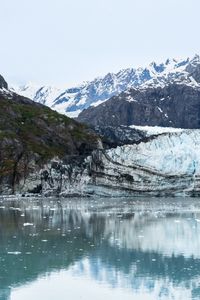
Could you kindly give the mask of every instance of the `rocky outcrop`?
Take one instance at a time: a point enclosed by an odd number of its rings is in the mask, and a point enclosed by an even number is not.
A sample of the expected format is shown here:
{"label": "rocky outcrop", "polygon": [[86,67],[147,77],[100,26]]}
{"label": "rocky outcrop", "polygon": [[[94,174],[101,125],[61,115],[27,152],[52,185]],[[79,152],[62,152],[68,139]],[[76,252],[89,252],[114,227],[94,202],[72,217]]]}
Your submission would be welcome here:
{"label": "rocky outcrop", "polygon": [[142,89],[130,89],[130,90],[112,98],[106,102],[96,107],[89,108],[81,113],[78,118],[79,121],[95,126],[115,126],[126,125],[124,126],[137,125],[160,126],[166,127],[189,128],[200,128],[200,89],[185,85],[174,83],[163,87],[150,87]]}
{"label": "rocky outcrop", "polygon": [[7,89],[8,89],[8,85],[4,78],[0,75],[0,89],[4,88]]}

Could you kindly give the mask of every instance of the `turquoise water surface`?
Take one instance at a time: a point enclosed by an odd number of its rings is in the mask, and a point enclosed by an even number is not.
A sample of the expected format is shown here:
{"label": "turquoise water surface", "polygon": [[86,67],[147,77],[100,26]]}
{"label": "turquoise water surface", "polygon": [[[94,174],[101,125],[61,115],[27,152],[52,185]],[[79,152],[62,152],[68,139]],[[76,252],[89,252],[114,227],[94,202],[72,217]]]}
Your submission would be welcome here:
{"label": "turquoise water surface", "polygon": [[110,299],[120,300],[139,299],[143,300],[172,299],[186,300],[191,299],[200,299],[200,199],[193,199],[175,198],[171,199],[159,198],[107,199],[74,199],[18,198],[20,199],[6,198],[0,200],[0,300],[62,300],[66,299],[75,300],[102,300]]}

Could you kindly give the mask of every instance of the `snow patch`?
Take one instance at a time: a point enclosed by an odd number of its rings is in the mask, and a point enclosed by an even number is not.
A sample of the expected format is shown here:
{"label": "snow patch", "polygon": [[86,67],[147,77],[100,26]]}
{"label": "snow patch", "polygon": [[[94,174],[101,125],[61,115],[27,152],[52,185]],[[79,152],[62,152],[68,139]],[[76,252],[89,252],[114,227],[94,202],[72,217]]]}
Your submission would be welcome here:
{"label": "snow patch", "polygon": [[[144,131],[146,132],[148,136],[160,134],[165,133],[170,133],[181,132],[184,130],[180,128],[167,127],[151,126],[142,126],[132,125],[128,127],[139,130]],[[165,115],[167,117],[168,117],[166,113]]]}

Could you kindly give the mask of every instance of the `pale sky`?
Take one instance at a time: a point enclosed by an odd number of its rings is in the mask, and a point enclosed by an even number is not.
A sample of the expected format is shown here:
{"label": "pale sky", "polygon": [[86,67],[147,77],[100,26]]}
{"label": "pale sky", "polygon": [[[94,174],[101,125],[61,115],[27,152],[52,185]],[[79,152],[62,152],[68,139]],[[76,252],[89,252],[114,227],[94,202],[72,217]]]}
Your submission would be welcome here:
{"label": "pale sky", "polygon": [[199,36],[200,22],[200,0],[195,0],[0,0],[0,24],[1,28],[0,63],[0,73],[11,83],[24,83],[30,81],[43,84],[64,85],[69,86],[87,80],[92,80],[94,77],[104,75],[109,72],[117,72],[122,68],[144,66],[153,61],[161,61],[173,57],[188,57],[200,52],[200,40]]}

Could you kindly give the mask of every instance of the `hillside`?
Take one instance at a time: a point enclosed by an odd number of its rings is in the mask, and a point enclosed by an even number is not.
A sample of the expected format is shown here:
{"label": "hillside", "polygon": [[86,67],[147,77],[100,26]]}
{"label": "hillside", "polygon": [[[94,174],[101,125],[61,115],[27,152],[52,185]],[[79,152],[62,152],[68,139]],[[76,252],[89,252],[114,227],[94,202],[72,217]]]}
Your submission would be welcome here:
{"label": "hillside", "polygon": [[91,132],[83,125],[79,124],[75,121],[63,115],[61,115],[47,107],[11,92],[6,89],[7,85],[2,77],[0,79],[0,191],[5,193],[7,188],[9,193],[15,191],[15,187],[19,182],[27,177],[31,172],[42,167],[51,159],[55,157],[66,159],[73,156],[83,157],[91,153],[91,151],[97,147],[98,139],[96,135]]}

